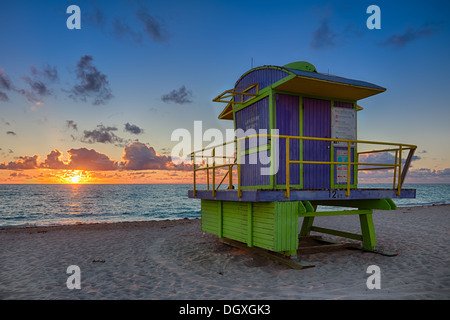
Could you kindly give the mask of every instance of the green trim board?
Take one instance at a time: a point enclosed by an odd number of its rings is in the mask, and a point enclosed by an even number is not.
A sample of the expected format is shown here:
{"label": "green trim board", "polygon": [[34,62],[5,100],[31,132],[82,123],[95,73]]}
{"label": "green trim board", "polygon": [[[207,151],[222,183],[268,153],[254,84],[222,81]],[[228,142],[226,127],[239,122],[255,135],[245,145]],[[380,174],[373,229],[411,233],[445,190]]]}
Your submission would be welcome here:
{"label": "green trim board", "polygon": [[241,189],[244,190],[261,190],[259,189],[263,190],[264,189],[271,190],[274,188],[270,185],[255,185],[253,186],[241,186]]}
{"label": "green trim board", "polygon": [[270,149],[271,148],[269,143],[268,143],[264,145],[258,145],[258,146],[247,149],[246,149],[240,154],[243,155],[247,155],[260,152],[261,151],[265,151]]}
{"label": "green trim board", "polygon": [[323,206],[347,207],[361,209],[361,210],[365,209],[388,210],[396,210],[397,208],[394,202],[390,199],[366,199],[362,200],[324,200],[310,201],[310,203],[316,206],[322,205]]}

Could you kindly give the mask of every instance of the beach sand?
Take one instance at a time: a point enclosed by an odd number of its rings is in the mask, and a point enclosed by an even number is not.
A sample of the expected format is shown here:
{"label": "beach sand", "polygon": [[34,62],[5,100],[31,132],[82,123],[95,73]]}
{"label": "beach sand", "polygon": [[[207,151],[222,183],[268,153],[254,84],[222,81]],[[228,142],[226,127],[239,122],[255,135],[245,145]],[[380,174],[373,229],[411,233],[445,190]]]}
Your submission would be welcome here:
{"label": "beach sand", "polygon": [[[221,243],[216,236],[201,232],[199,219],[62,226],[0,229],[0,299],[190,299],[196,300],[237,299],[270,299],[274,300],[295,299],[362,299],[366,300],[381,299],[450,299],[449,238],[450,206],[431,206],[427,207],[400,208],[396,211],[375,211],[373,215],[378,247],[397,252],[398,256],[390,257],[363,251],[346,249],[302,255],[301,259],[315,264],[314,268],[296,270],[259,256]],[[316,217],[315,225],[359,233],[359,220],[357,216]],[[381,289],[367,289],[366,281],[370,275],[366,269],[371,265],[377,265],[380,269]],[[66,282],[70,274],[66,273],[69,265],[77,265],[80,269],[80,279],[81,289],[68,289]]]}

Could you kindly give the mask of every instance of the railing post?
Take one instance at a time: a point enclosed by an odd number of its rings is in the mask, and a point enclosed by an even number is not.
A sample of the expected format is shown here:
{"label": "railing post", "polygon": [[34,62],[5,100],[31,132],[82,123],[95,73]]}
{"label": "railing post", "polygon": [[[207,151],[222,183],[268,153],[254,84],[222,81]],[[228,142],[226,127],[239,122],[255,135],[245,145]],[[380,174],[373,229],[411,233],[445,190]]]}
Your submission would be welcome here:
{"label": "railing post", "polygon": [[215,149],[214,147],[212,151],[213,163],[213,174],[212,172],[213,178],[213,183],[212,187],[213,191],[213,197],[217,196],[216,195],[215,182]]}
{"label": "railing post", "polygon": [[401,176],[401,185],[402,187],[405,180],[406,176],[406,175],[408,171],[409,167],[415,152],[416,148],[410,148],[409,151],[408,155],[405,162]]}
{"label": "railing post", "polygon": [[232,189],[233,184],[232,179],[232,166],[234,165],[230,164],[229,167],[228,176],[229,174],[229,185],[228,189]]}
{"label": "railing post", "polygon": [[402,145],[400,145],[399,150],[399,158],[398,156],[399,161],[398,168],[399,166],[398,177],[398,182],[396,195],[400,195],[401,191],[401,172],[402,170],[401,166],[402,156]]}
{"label": "railing post", "polygon": [[290,197],[290,156],[289,158],[290,150],[289,151],[290,140],[288,136],[286,139],[286,186],[285,197],[288,198]]}
{"label": "railing post", "polygon": [[238,180],[238,197],[240,198],[242,197],[241,182],[241,158],[240,154],[241,146],[241,141],[239,138],[237,141],[237,162]]}
{"label": "railing post", "polygon": [[209,158],[206,158],[206,166],[207,170],[206,168],[207,184],[207,190],[210,190],[209,173],[209,167],[208,169],[209,163]]}
{"label": "railing post", "polygon": [[346,197],[349,197],[350,193],[350,184],[351,172],[350,168],[351,152],[351,142],[349,141],[346,143],[348,144],[348,148],[347,167],[347,182]]}
{"label": "railing post", "polygon": [[398,151],[400,150],[396,150],[395,154],[394,167],[394,171],[393,184],[393,188],[395,191],[396,177],[397,171],[397,167]]}
{"label": "railing post", "polygon": [[196,178],[195,161],[195,152],[192,153],[193,165],[193,192],[194,198],[197,194],[196,187]]}

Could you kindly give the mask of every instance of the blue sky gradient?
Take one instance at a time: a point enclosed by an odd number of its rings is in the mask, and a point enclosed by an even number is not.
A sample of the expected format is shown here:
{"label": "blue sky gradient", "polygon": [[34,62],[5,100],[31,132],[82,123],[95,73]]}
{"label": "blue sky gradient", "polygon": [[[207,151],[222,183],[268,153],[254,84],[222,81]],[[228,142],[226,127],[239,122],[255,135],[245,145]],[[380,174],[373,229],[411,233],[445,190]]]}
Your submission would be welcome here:
{"label": "blue sky gradient", "polygon": [[[232,122],[216,119],[224,106],[211,100],[220,93],[233,87],[236,80],[253,65],[283,65],[296,61],[307,61],[315,65],[318,71],[374,83],[387,88],[387,92],[359,101],[364,110],[358,113],[358,139],[409,143],[419,145],[411,173],[426,182],[450,182],[450,150],[448,146],[450,111],[447,95],[450,91],[450,38],[448,16],[450,3],[445,1],[154,1],[1,1],[0,7],[0,161],[4,168],[21,157],[37,155],[42,162],[53,149],[61,151],[63,159],[67,160],[67,149],[91,148],[119,162],[124,154],[124,147],[136,140],[154,149],[159,155],[168,155],[176,142],[170,141],[171,133],[178,128],[192,129],[194,120],[203,120],[203,128],[233,128]],[[74,4],[81,8],[81,30],[70,30],[66,27],[67,7]],[[374,4],[381,8],[381,30],[370,30],[366,27],[367,7]],[[0,182],[9,182],[9,170],[1,170]],[[93,87],[83,86],[83,81],[91,81]]]}

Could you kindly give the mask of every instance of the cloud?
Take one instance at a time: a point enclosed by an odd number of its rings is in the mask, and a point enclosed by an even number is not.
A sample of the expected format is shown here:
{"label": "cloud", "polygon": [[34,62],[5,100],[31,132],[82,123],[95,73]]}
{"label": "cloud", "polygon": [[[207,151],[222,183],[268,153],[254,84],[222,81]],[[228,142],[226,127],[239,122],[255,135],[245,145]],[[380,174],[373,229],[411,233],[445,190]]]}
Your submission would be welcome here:
{"label": "cloud", "polygon": [[46,158],[39,166],[40,168],[51,169],[80,170],[92,170],[103,171],[118,170],[118,162],[111,159],[106,155],[98,152],[95,149],[79,148],[77,149],[71,149],[67,151],[69,158],[66,163],[61,160],[62,154],[59,150],[53,150],[48,154]]}
{"label": "cloud", "polygon": [[60,151],[55,149],[50,152],[47,156],[45,160],[40,165],[41,168],[56,169],[67,169],[68,166],[61,159],[62,155]]}
{"label": "cloud", "polygon": [[33,103],[41,102],[43,97],[54,95],[49,85],[59,79],[56,67],[53,67],[48,64],[39,69],[34,66],[29,67],[31,76],[23,76],[22,78],[29,87],[20,89],[14,88],[8,76],[1,67],[0,70],[0,101],[8,101],[9,99],[8,95],[3,91],[8,91],[12,90],[26,97],[27,100]]}
{"label": "cloud", "polygon": [[0,68],[0,88],[3,89],[7,90],[11,90],[12,87],[11,82],[8,75],[5,73],[4,69]]}
{"label": "cloud", "polygon": [[9,91],[12,89],[12,85],[9,77],[1,67],[0,68],[0,101],[5,101],[3,102],[9,101],[9,97],[8,96],[4,91]]}
{"label": "cloud", "polygon": [[6,93],[5,93],[1,91],[0,92],[0,101],[5,101],[3,102],[9,101],[9,99]]}
{"label": "cloud", "polygon": [[79,99],[84,102],[86,102],[88,98],[93,98],[93,104],[96,105],[104,104],[113,97],[106,75],[100,72],[92,63],[93,59],[92,56],[86,55],[80,58],[80,60],[77,65],[76,74],[77,72],[77,78],[80,82],[71,89],[69,97],[76,101]]}
{"label": "cloud", "polygon": [[177,90],[173,90],[168,94],[166,94],[161,97],[162,101],[167,103],[172,102],[180,104],[188,103],[192,103],[192,100],[189,99],[192,97],[192,93],[189,89],[188,91],[184,85],[179,89]]}
{"label": "cloud", "polygon": [[[442,182],[446,183],[450,182],[450,168],[446,168],[441,170],[434,170],[426,168],[415,169],[411,164],[406,176],[406,182],[413,183],[433,183]],[[387,182],[392,183],[393,179],[393,170],[364,170],[364,166],[360,166],[361,171],[358,172],[358,178],[360,182]],[[385,152],[383,153],[376,153],[360,155],[359,160],[360,162],[393,164],[395,160],[394,154],[390,152]],[[421,157],[416,155],[412,157],[412,163],[417,160],[421,159]],[[402,157],[402,164],[406,163],[406,157]],[[424,150],[420,152],[421,153],[422,154],[427,152]],[[369,168],[375,166],[366,166]]]}
{"label": "cloud", "polygon": [[13,172],[8,176],[16,178],[30,178],[30,176],[22,173],[21,172],[17,173],[18,172]]}
{"label": "cloud", "polygon": [[67,128],[72,129],[76,131],[78,131],[78,128],[76,123],[72,120],[66,120],[66,124]]}
{"label": "cloud", "polygon": [[113,21],[113,34],[118,37],[123,37],[127,38],[127,37],[131,38],[134,42],[139,43],[143,42],[142,41],[143,35],[139,32],[134,31],[130,26],[130,25],[125,22],[120,20],[116,17]]}
{"label": "cloud", "polygon": [[160,42],[164,42],[168,40],[170,36],[161,20],[155,16],[139,2],[137,10],[131,12],[135,16],[129,21],[126,19],[128,12],[124,12],[120,17],[113,17],[110,21],[99,8],[95,2],[91,1],[91,6],[86,9],[86,22],[91,25],[97,27],[119,39],[129,39],[136,43],[141,44],[146,36],[147,37],[154,41]]}
{"label": "cloud", "polygon": [[118,169],[118,165],[117,161],[112,160],[106,155],[98,152],[93,149],[80,148],[78,149],[71,149],[67,151],[69,155],[69,159],[68,168],[76,170],[96,170],[103,171],[116,170]]}
{"label": "cloud", "polygon": [[102,10],[92,1],[91,0],[92,10],[92,11],[87,10],[87,12],[85,15],[85,21],[89,24],[102,28],[106,25],[106,19],[104,14]]}
{"label": "cloud", "polygon": [[[392,164],[396,163],[395,162],[395,157],[394,153],[388,152],[379,152],[377,153],[365,154],[361,154],[359,157],[359,162],[364,163],[362,162],[369,163]],[[416,155],[414,155],[411,160],[411,161],[415,161],[421,159],[421,157]],[[406,161],[406,159],[404,156],[402,160],[403,165]],[[363,169],[362,165],[360,169]]]}
{"label": "cloud", "polygon": [[329,26],[329,18],[325,16],[322,20],[318,28],[313,32],[312,39],[310,42],[310,46],[314,49],[320,50],[325,48],[334,47],[336,44],[336,35]]}
{"label": "cloud", "polygon": [[426,168],[419,168],[421,169],[412,170],[408,173],[407,180],[408,182],[423,183],[450,183],[450,168],[447,168],[438,170],[434,170]]}
{"label": "cloud", "polygon": [[192,170],[192,166],[184,164],[175,164],[172,162],[170,157],[162,155],[158,155],[154,149],[154,148],[143,143],[139,142],[134,142],[124,148],[124,153],[122,157],[122,165],[121,165],[124,170],[146,170],[150,169],[161,170]]}
{"label": "cloud", "polygon": [[35,81],[28,77],[23,77],[23,80],[29,85],[31,90],[19,89],[18,92],[26,97],[28,101],[33,102],[31,103],[36,103],[41,101],[43,97],[47,96],[52,95],[52,91],[48,89],[47,85],[40,81]]}
{"label": "cloud", "polygon": [[419,29],[415,29],[410,26],[404,33],[392,35],[386,41],[379,43],[384,46],[391,46],[395,48],[401,48],[414,41],[421,38],[425,38],[430,36],[437,32],[434,25],[428,25]]}
{"label": "cloud", "polygon": [[28,83],[29,89],[18,89],[17,92],[25,96],[30,102],[35,103],[40,102],[44,97],[53,95],[52,91],[49,87],[51,83],[58,80],[58,73],[56,67],[52,67],[48,64],[40,69],[36,68],[35,66],[31,66],[30,69],[31,77],[27,76],[23,76],[22,78],[27,85]]}
{"label": "cloud", "polygon": [[119,130],[115,127],[106,127],[101,124],[96,127],[99,129],[90,130],[92,131],[86,130],[83,131],[83,136],[81,139],[82,142],[91,143],[113,143],[111,144],[119,143],[119,144],[124,142],[124,140],[116,135],[115,135],[113,131]]}
{"label": "cloud", "polygon": [[158,19],[151,15],[147,9],[142,6],[136,13],[137,18],[142,24],[144,28],[144,32],[152,39],[156,41],[163,42],[169,39],[169,35],[161,23]]}
{"label": "cloud", "polygon": [[[450,168],[447,168],[439,170],[434,170],[427,168],[422,168],[418,169],[410,168],[407,173],[405,183],[450,183]],[[393,183],[393,174],[392,170],[375,170],[371,171],[358,171],[358,181],[361,183],[378,183],[382,182],[387,183]]]}
{"label": "cloud", "polygon": [[0,169],[13,170],[21,170],[34,169],[38,168],[38,162],[37,164],[38,156],[39,155],[35,155],[31,157],[29,156],[20,156],[18,160],[9,162],[10,163],[0,163]]}
{"label": "cloud", "polygon": [[135,125],[129,124],[131,123],[126,123],[125,126],[125,131],[129,132],[133,134],[140,134],[144,132],[143,129],[142,129]]}
{"label": "cloud", "polygon": [[7,163],[0,163],[0,170],[12,170],[17,171],[31,169],[77,170],[100,171],[109,171],[118,170],[123,171],[154,170],[170,170],[187,171],[192,170],[192,165],[183,163],[176,164],[172,162],[170,156],[158,155],[154,148],[143,143],[137,142],[133,142],[125,147],[121,162],[109,158],[108,156],[93,149],[81,148],[67,150],[68,158],[67,162],[62,160],[62,154],[59,150],[55,149],[50,152],[42,162],[38,162],[38,156],[23,156],[14,161]]}
{"label": "cloud", "polygon": [[48,64],[44,65],[46,66],[43,66],[42,70],[37,69],[35,66],[31,66],[30,69],[33,76],[40,76],[50,81],[57,81],[59,78],[58,73],[56,67],[52,67]]}

